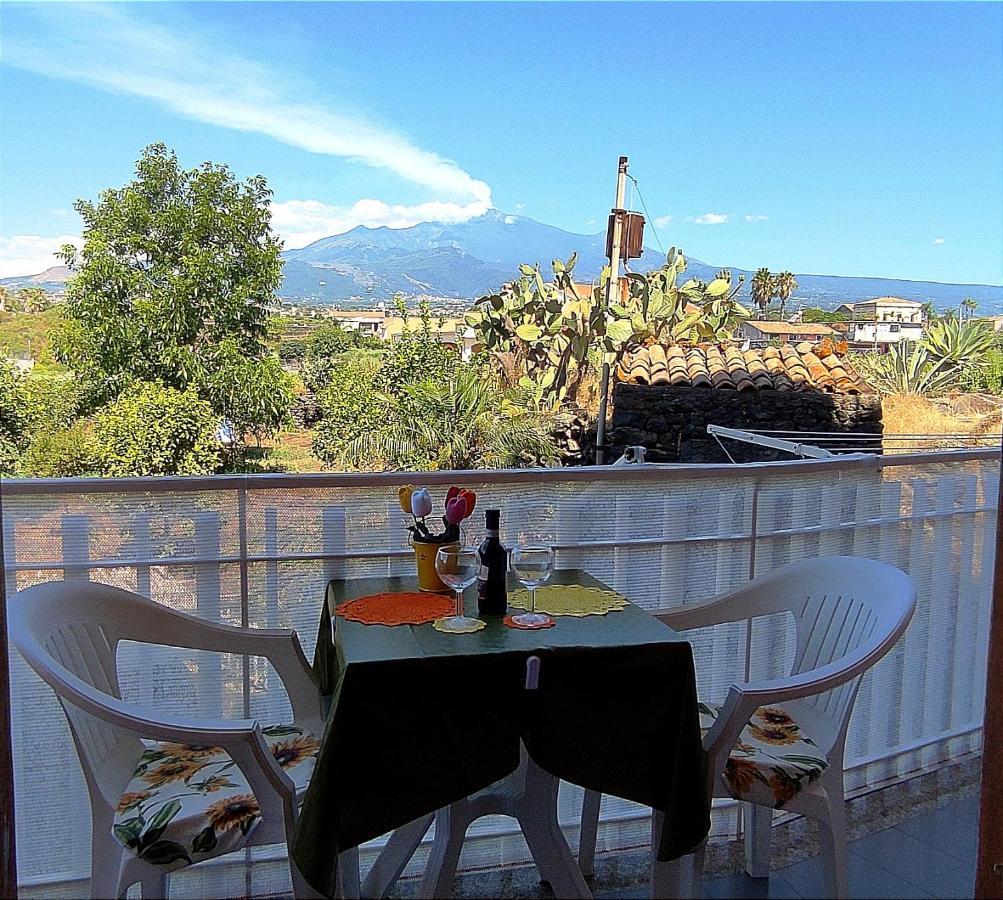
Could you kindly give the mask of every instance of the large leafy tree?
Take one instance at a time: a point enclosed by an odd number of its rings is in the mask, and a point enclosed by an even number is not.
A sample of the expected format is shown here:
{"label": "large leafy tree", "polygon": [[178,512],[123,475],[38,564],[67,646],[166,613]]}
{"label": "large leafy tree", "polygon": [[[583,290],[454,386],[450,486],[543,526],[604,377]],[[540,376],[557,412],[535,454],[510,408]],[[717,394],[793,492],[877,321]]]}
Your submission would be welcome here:
{"label": "large leafy tree", "polygon": [[147,146],[137,164],[135,179],[121,188],[103,191],[96,203],[80,199],[74,206],[84,221],[84,248],[64,247],[61,255],[76,272],[67,289],[68,327],[58,344],[62,358],[76,370],[105,384],[111,397],[132,380],[158,381],[181,390],[207,380],[212,356],[206,351],[226,339],[235,341],[244,355],[262,356],[268,306],[281,280],[280,242],[270,233],[270,191],[261,175],[239,182],[228,167],[207,162],[193,169],[183,169],[174,153],[161,143]]}

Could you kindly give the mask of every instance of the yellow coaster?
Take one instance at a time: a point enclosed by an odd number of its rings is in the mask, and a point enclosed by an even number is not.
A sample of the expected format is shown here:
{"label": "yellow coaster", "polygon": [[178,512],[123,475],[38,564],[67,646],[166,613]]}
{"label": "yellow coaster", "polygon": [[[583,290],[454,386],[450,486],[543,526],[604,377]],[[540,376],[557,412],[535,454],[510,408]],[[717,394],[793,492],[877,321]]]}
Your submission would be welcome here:
{"label": "yellow coaster", "polygon": [[486,622],[482,620],[464,617],[464,623],[451,624],[447,621],[453,617],[442,617],[435,620],[432,624],[434,629],[443,633],[458,634],[473,633],[486,628]]}
{"label": "yellow coaster", "polygon": [[[548,613],[553,616],[563,616],[582,617],[594,615],[604,615],[613,611],[621,611],[628,605],[628,601],[620,595],[611,591],[577,585],[548,585],[537,589],[536,611]],[[511,594],[508,599],[509,606],[529,610],[531,594],[528,590],[520,590]]]}

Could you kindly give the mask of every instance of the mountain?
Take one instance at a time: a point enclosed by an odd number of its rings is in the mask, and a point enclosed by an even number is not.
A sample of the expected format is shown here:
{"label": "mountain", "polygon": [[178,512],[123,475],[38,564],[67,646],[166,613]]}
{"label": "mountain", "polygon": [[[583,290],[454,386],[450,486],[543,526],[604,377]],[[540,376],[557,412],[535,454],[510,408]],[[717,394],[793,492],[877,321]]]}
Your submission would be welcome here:
{"label": "mountain", "polygon": [[12,290],[28,287],[40,287],[49,292],[58,292],[64,289],[66,283],[73,274],[67,266],[53,266],[40,273],[32,275],[7,277],[0,279],[0,285]]}
{"label": "mountain", "polygon": [[[458,224],[424,223],[401,229],[357,227],[346,233],[323,238],[303,248],[283,252],[284,278],[279,293],[283,299],[318,305],[342,304],[353,299],[356,306],[389,299],[397,292],[470,300],[496,290],[517,275],[519,263],[540,263],[546,274],[553,258],[567,259],[574,250],[579,256],[574,276],[582,282],[596,278],[605,264],[605,233],[577,234],[521,216],[491,210],[481,216]],[[852,277],[797,273],[798,288],[788,306],[795,310],[799,304],[833,309],[838,304],[889,295],[931,303],[939,310],[956,309],[964,297],[976,298],[981,315],[1003,314],[1003,287],[974,284],[952,284],[884,278]],[[54,267],[36,275],[0,279],[0,284],[11,289],[36,285],[55,292],[63,290],[70,271],[64,267]],[[711,265],[689,256],[686,276],[710,280],[723,265]],[[646,247],[642,258],[631,262],[632,270],[644,271],[659,267],[664,259],[662,252]],[[745,274],[747,285],[754,273],[731,267],[733,275]],[[748,286],[740,295],[748,302]]]}
{"label": "mountain", "polygon": [[[397,291],[457,298],[473,298],[495,290],[517,275],[519,263],[540,263],[546,273],[553,258],[565,259],[575,250],[580,257],[574,273],[582,282],[596,278],[605,263],[605,233],[586,235],[573,233],[520,216],[492,210],[481,216],[458,224],[423,223],[404,229],[356,227],[351,231],[319,240],[303,248],[284,252],[284,283],[279,293],[285,298],[323,304],[350,298],[389,299]],[[898,279],[800,274],[795,275],[800,286],[792,302],[831,308],[843,303],[890,295],[932,303],[939,309],[956,308],[964,297],[976,298],[981,314],[1003,313],[1003,287],[972,284],[947,284]],[[721,267],[688,256],[687,276],[709,281]],[[642,258],[631,262],[637,272],[658,267],[663,261],[662,252],[646,247]],[[745,274],[747,283],[754,273],[732,267],[733,275]]]}

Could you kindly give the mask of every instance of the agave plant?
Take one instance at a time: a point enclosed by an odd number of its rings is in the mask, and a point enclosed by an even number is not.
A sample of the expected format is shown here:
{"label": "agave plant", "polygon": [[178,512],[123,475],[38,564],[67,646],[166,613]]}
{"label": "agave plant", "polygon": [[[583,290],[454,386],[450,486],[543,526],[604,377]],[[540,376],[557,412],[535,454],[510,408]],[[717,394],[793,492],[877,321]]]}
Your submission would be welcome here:
{"label": "agave plant", "polygon": [[927,350],[937,359],[944,360],[956,366],[967,367],[979,364],[986,353],[994,344],[994,334],[990,329],[980,324],[970,322],[962,323],[956,319],[945,319],[937,322],[930,327],[922,343]]}
{"label": "agave plant", "polygon": [[389,420],[382,427],[364,432],[347,445],[342,454],[344,462],[356,468],[369,468],[378,460],[387,468],[451,469],[508,468],[558,462],[558,452],[550,436],[551,416],[521,405],[515,395],[502,389],[496,380],[473,368],[464,368],[446,382],[429,381],[408,384],[388,406]]}
{"label": "agave plant", "polygon": [[857,358],[857,365],[869,382],[882,394],[936,395],[949,389],[957,383],[963,371],[961,367],[944,358],[937,358],[922,342],[900,341],[887,354],[879,355],[864,354]]}

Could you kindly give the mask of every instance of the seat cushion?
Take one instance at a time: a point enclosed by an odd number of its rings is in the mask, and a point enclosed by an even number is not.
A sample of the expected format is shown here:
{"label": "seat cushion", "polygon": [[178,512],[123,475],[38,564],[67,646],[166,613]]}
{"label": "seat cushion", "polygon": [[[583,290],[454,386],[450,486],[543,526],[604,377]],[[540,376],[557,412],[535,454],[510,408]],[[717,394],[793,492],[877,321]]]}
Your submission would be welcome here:
{"label": "seat cushion", "polygon": [[[829,766],[826,756],[800,727],[789,710],[781,706],[770,706],[757,709],[741,733],[737,745],[731,753],[722,777],[729,795],[734,798],[780,809]],[[700,702],[700,728],[704,734],[714,723],[721,708]]]}
{"label": "seat cushion", "polygon": [[[149,863],[174,866],[180,861],[191,863],[241,848],[261,819],[258,804],[248,782],[231,757],[220,747],[151,742],[140,758],[132,778],[118,804],[113,827],[114,835],[124,847]],[[306,787],[313,772],[320,743],[313,735],[294,725],[276,725],[261,729],[271,752],[301,793]]]}

